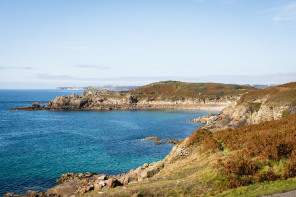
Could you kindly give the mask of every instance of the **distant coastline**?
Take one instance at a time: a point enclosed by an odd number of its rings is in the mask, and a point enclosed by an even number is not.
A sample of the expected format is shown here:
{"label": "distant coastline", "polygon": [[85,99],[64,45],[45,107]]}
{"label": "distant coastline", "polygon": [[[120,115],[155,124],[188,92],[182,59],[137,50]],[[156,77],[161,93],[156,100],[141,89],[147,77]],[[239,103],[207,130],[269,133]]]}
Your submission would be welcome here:
{"label": "distant coastline", "polygon": [[140,87],[141,86],[115,86],[109,85],[106,85],[102,86],[93,86],[77,87],[57,87],[56,90],[80,90],[97,89],[105,89],[111,91],[126,91]]}

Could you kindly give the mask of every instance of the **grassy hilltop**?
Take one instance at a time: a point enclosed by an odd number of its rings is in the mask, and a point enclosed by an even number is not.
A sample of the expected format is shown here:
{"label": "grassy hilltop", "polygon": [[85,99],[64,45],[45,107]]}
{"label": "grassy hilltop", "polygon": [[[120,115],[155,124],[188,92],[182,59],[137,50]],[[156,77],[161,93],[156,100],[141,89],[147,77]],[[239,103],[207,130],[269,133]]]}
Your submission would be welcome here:
{"label": "grassy hilltop", "polygon": [[131,93],[139,98],[144,98],[153,96],[157,98],[172,98],[178,100],[188,98],[198,98],[202,99],[204,98],[213,99],[219,97],[226,97],[237,96],[245,93],[251,90],[255,90],[255,88],[247,86],[241,85],[224,84],[218,83],[190,83],[175,81],[162,81],[164,82],[159,82],[139,87],[129,91]]}

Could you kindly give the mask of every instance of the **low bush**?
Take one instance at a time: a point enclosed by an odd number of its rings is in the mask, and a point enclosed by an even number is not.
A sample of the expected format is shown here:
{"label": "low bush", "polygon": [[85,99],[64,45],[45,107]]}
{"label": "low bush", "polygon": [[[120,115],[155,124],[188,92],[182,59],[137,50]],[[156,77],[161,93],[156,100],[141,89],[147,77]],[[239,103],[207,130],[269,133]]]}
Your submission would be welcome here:
{"label": "low bush", "polygon": [[293,115],[286,118],[274,121],[265,122],[254,125],[245,126],[237,129],[229,129],[221,130],[211,134],[213,138],[217,140],[220,144],[223,143],[224,147],[236,153],[232,154],[223,160],[219,160],[216,167],[223,176],[227,182],[226,187],[227,189],[234,188],[241,186],[245,186],[253,183],[278,180],[296,177],[296,115]]}
{"label": "low bush", "polygon": [[222,148],[221,144],[217,142],[218,141],[214,139],[212,135],[212,132],[206,129],[198,129],[194,131],[191,136],[190,135],[186,144],[186,147],[188,147],[195,144],[202,145],[203,149],[209,151],[213,151],[217,149],[222,150]]}

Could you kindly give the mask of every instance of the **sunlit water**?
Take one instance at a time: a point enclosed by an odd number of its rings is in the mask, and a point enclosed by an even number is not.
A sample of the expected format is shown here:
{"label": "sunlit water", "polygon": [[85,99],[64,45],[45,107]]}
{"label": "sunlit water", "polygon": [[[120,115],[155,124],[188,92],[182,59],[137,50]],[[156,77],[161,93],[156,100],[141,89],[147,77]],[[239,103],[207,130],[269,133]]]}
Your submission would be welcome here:
{"label": "sunlit water", "polygon": [[189,136],[200,124],[187,121],[210,112],[198,111],[172,110],[156,110],[152,111],[146,110],[124,111],[77,111],[73,112],[67,111],[63,112],[43,111],[10,111],[10,107],[20,107],[29,105],[36,101],[49,101],[60,95],[69,95],[73,92],[81,95],[82,91],[29,90],[0,90],[0,195],[10,192],[23,193],[29,190],[42,191],[57,184],[54,179],[67,172],[88,172],[114,174],[126,172],[143,164],[161,160],[169,153],[173,145],[168,143],[157,145],[150,141],[142,140],[148,136],[155,136],[163,138],[179,139]]}

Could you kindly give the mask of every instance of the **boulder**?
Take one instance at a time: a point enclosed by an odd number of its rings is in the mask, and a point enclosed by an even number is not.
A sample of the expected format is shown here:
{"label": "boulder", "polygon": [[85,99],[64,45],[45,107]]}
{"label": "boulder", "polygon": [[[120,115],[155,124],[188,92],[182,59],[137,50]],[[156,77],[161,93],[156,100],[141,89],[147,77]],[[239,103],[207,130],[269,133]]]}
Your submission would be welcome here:
{"label": "boulder", "polygon": [[123,184],[121,183],[116,179],[112,178],[108,179],[106,182],[106,186],[109,188],[114,188],[118,186],[121,186]]}
{"label": "boulder", "polygon": [[173,144],[177,144],[179,141],[180,140],[167,139],[166,140],[166,141]]}

